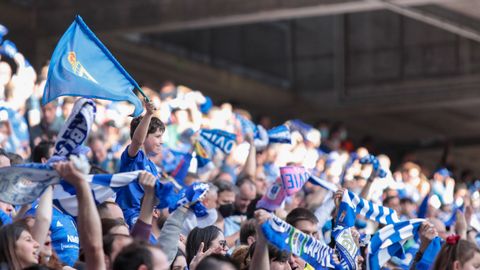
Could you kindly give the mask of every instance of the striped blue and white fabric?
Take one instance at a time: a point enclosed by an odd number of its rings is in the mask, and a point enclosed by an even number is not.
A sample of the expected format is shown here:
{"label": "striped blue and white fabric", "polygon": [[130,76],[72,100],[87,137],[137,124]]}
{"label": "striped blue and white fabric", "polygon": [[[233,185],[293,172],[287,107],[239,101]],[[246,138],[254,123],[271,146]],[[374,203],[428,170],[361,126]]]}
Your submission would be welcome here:
{"label": "striped blue and white fabric", "polygon": [[368,219],[373,220],[386,225],[399,222],[400,221],[398,217],[396,212],[392,209],[379,205],[367,200],[361,198],[357,195],[352,192],[346,190],[343,195],[342,201],[340,204],[337,219],[338,224],[344,227],[350,227],[354,226],[355,222],[356,215],[359,214],[363,216]]}
{"label": "striped blue and white fabric", "polygon": [[418,231],[424,219],[411,219],[411,220],[394,223],[386,226],[373,235],[367,248],[367,253],[366,262],[367,270],[378,270],[394,256],[398,257],[402,260],[404,257],[403,244],[408,240],[418,235]]}
{"label": "striped blue and white fabric", "polygon": [[[115,196],[116,191],[138,178],[139,174],[143,171],[134,171],[115,174],[105,174],[87,175],[86,180],[90,185],[93,196],[96,204],[99,204]],[[54,186],[53,195],[53,199],[54,205],[64,212],[74,217],[78,215],[78,204],[74,187],[65,181],[61,181],[59,184]]]}
{"label": "striped blue and white fabric", "polygon": [[325,180],[320,178],[313,175],[310,175],[310,177],[308,180],[309,182],[313,184],[321,187],[325,189],[330,191],[335,192],[338,190],[338,187],[334,184]]}

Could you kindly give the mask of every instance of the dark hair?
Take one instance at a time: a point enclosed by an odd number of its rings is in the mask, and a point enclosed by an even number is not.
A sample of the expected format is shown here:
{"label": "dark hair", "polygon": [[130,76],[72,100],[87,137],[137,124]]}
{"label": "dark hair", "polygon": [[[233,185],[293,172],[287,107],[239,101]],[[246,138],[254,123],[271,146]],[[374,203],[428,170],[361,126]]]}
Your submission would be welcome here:
{"label": "dark hair", "polygon": [[250,219],[243,223],[242,224],[240,230],[240,244],[247,245],[248,245],[248,241],[247,241],[249,236],[255,236],[256,234],[255,220],[254,219]]}
{"label": "dark hair", "polygon": [[8,155],[8,153],[2,148],[0,148],[0,156],[4,156],[8,158],[9,158]]}
{"label": "dark hair", "polygon": [[34,265],[21,269],[24,270],[54,270],[54,268],[48,267],[43,265],[37,264],[35,265]]}
{"label": "dark hair", "polygon": [[232,183],[228,181],[224,180],[217,180],[212,183],[218,188],[217,194],[221,193],[226,191],[231,192],[237,193],[238,192],[238,188]]}
{"label": "dark hair", "polygon": [[474,257],[475,253],[480,253],[480,250],[474,243],[461,239],[460,238],[456,244],[449,244],[448,241],[444,243],[434,262],[432,270],[453,270],[453,263],[458,260],[460,262],[461,266]]}
{"label": "dark hair", "polygon": [[153,269],[153,265],[152,254],[150,250],[148,249],[149,245],[145,242],[134,242],[126,247],[118,254],[113,263],[113,270],[133,269],[137,269],[141,265],[145,265],[149,269]]}
{"label": "dark hair", "polygon": [[400,199],[400,204],[407,204],[405,203],[413,204],[415,203],[411,198],[407,197]]}
{"label": "dark hair", "polygon": [[242,185],[246,184],[249,184],[254,187],[256,187],[255,183],[251,178],[247,177],[243,177],[243,178],[238,179],[236,183],[236,185],[239,189]]}
{"label": "dark hair", "polygon": [[16,255],[15,252],[16,241],[20,238],[20,236],[24,231],[28,231],[28,227],[22,222],[17,222],[4,226],[0,228],[0,264],[7,263],[7,269],[20,269],[20,264]]}
{"label": "dark hair", "polygon": [[102,220],[101,218],[102,234],[103,236],[107,235],[112,228],[119,226],[124,226],[128,228],[128,227],[124,220],[120,219],[103,218]]}
{"label": "dark hair", "polygon": [[228,257],[217,254],[214,254],[210,255],[205,258],[197,265],[196,270],[204,270],[221,269],[225,269],[226,264],[230,266],[234,269],[239,269],[237,265],[229,258]]}
{"label": "dark hair", "polygon": [[117,203],[110,201],[104,201],[96,206],[98,212],[101,217],[102,215],[102,213],[110,211],[109,210],[108,205],[118,205]]}
{"label": "dark hair", "polygon": [[23,158],[18,154],[10,152],[8,152],[7,155],[10,161],[10,163],[12,166],[15,165],[23,164]]}
{"label": "dark hair", "polygon": [[[268,256],[269,260],[274,261],[281,262],[285,262],[289,261],[290,253],[281,250],[270,244],[267,244],[268,250]],[[255,242],[250,246],[245,258],[245,263],[248,267],[249,266],[253,257],[255,250],[257,242]]]}
{"label": "dark hair", "polygon": [[195,227],[188,235],[186,245],[186,249],[185,247],[186,253],[187,265],[189,265],[193,258],[196,254],[202,242],[204,243],[204,252],[210,248],[211,242],[219,236],[223,232],[217,227],[212,225],[204,228]]}
{"label": "dark hair", "polygon": [[107,234],[103,236],[103,250],[105,255],[109,257],[111,256],[113,245],[116,239],[120,237],[132,238],[129,236],[128,236],[121,234]]}
{"label": "dark hair", "polygon": [[268,244],[268,249],[269,259],[273,261],[283,262],[287,262],[289,259],[290,255],[288,252],[284,251],[281,250],[270,244]]}
{"label": "dark hair", "polygon": [[42,140],[40,143],[35,146],[32,152],[31,158],[32,160],[32,162],[40,163],[43,157],[44,158],[49,159],[50,157],[50,149],[54,147],[54,143],[50,141],[48,141]]}
{"label": "dark hair", "polygon": [[314,224],[318,224],[319,222],[316,216],[309,210],[305,208],[299,208],[301,207],[293,209],[286,217],[286,222],[291,225],[294,226],[298,221],[307,220],[313,223]]}
{"label": "dark hair", "polygon": [[[163,133],[165,130],[165,126],[163,122],[158,118],[156,117],[152,117],[149,125],[147,135],[150,134],[155,133],[157,130]],[[130,138],[133,138],[134,133],[136,129],[140,123],[143,118],[143,116],[138,116],[140,117],[135,118],[131,121],[130,128]]]}
{"label": "dark hair", "polygon": [[385,206],[389,204],[392,200],[397,199],[399,198],[396,196],[387,196],[383,201],[383,205]]}
{"label": "dark hair", "polygon": [[186,259],[186,256],[184,252],[179,248],[177,249],[177,253],[176,255],[172,261],[171,266],[170,264],[170,269],[173,269],[173,265],[175,261],[176,261],[178,257],[185,257]]}

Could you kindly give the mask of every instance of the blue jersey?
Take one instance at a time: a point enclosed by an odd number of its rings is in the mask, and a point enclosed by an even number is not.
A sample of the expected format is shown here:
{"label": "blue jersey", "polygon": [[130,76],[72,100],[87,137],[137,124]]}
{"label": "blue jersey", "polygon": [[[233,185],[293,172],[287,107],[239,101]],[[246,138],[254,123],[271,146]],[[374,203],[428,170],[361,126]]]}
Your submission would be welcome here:
{"label": "blue jersey", "polygon": [[[143,188],[136,179],[126,187],[121,189],[117,194],[116,202],[122,210],[127,224],[131,227],[134,225],[139,215],[141,206],[141,202],[144,192]],[[153,174],[154,176],[158,176],[158,171],[156,165],[152,161],[148,159],[144,152],[141,149],[134,158],[128,155],[128,146],[121,155],[120,168],[120,172],[126,172],[138,170],[144,170]]]}
{"label": "blue jersey", "polygon": [[[78,259],[79,255],[79,240],[78,233],[74,219],[70,216],[53,207],[52,217],[52,221],[50,225],[51,236],[52,246],[55,252],[58,256],[61,261],[69,266],[73,266]],[[38,205],[34,206],[25,214],[30,215],[35,215],[36,208]]]}

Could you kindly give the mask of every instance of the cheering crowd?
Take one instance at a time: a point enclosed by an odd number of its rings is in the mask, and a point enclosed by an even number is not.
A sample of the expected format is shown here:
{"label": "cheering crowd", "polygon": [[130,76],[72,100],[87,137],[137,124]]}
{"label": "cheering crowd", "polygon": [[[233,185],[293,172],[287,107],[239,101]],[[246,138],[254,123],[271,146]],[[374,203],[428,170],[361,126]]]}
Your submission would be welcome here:
{"label": "cheering crowd", "polygon": [[441,164],[430,173],[413,160],[408,159],[393,168],[388,156],[373,151],[371,146],[355,145],[349,140],[345,126],[323,124],[315,127],[298,120],[290,120],[275,127],[269,117],[254,118],[249,112],[226,103],[214,104],[208,96],[187,87],[165,81],[159,89],[142,86],[143,91],[148,98],[143,101],[144,113],[138,117],[128,117],[135,109],[131,103],[65,96],[42,105],[41,100],[48,77],[48,65],[36,72],[11,41],[0,39],[0,193],[0,197],[22,202],[27,195],[12,194],[21,189],[8,189],[11,185],[24,187],[36,182],[37,178],[62,180],[41,188],[37,197],[27,204],[0,200],[0,269],[188,269],[192,270],[235,269],[480,269],[480,180],[455,174],[447,164]]}

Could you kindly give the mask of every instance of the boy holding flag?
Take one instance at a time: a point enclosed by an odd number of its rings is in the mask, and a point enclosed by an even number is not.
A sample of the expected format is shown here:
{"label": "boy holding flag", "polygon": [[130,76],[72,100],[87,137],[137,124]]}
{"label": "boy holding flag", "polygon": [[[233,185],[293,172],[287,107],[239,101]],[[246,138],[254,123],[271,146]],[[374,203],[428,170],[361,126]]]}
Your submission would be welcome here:
{"label": "boy holding flag", "polygon": [[[159,174],[157,167],[148,157],[155,156],[161,152],[162,136],[165,130],[165,125],[161,120],[153,115],[156,109],[152,102],[143,101],[146,111],[145,116],[140,116],[131,120],[130,129],[131,143],[124,151],[121,156],[120,165],[120,172],[125,172],[139,170],[144,170],[156,176],[160,175]],[[144,192],[143,188],[137,181],[133,181],[124,189],[118,192],[116,201],[123,210],[126,222],[131,226],[135,223],[140,212],[141,202]]]}

